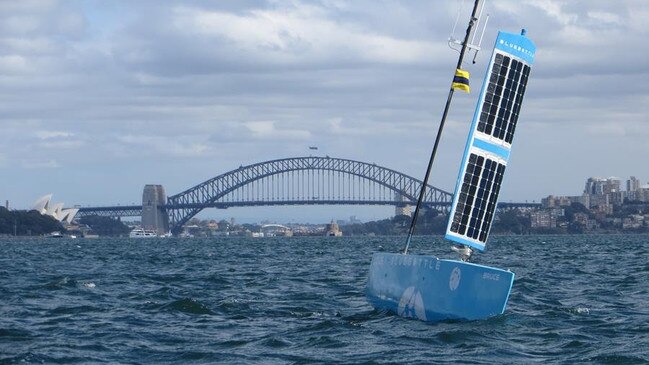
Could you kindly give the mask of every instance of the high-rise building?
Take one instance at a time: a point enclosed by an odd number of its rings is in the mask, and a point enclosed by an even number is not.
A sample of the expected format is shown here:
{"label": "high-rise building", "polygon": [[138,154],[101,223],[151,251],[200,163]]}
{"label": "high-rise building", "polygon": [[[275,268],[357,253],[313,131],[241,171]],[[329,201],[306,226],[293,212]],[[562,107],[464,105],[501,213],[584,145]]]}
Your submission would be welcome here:
{"label": "high-rise building", "polygon": [[622,204],[626,196],[621,190],[620,186],[622,181],[616,177],[603,178],[597,177],[592,177],[587,180],[585,185],[584,194],[589,196],[589,208],[590,208],[604,204],[613,204],[617,205]]}
{"label": "high-rise building", "polygon": [[596,177],[591,177],[587,179],[585,186],[584,192],[585,194],[594,195],[600,195],[604,194],[604,185],[606,181],[607,180],[602,178]]}
{"label": "high-rise building", "polygon": [[640,200],[640,182],[635,176],[631,176],[629,180],[627,180],[627,194],[626,198],[630,201],[635,201]]}
{"label": "high-rise building", "polygon": [[621,181],[619,178],[615,177],[604,178],[596,177],[592,177],[587,180],[585,187],[584,193],[592,195],[599,195],[608,194],[621,191],[620,187]]}
{"label": "high-rise building", "polygon": [[643,202],[649,202],[649,184],[645,184],[647,185],[640,186],[638,190],[636,192],[636,199]]}
{"label": "high-rise building", "polygon": [[635,176],[631,176],[629,180],[627,180],[627,192],[635,192],[639,190],[640,188],[640,182]]}
{"label": "high-rise building", "polygon": [[615,177],[610,177],[605,180],[603,191],[604,189],[604,194],[608,194],[620,192],[621,190],[621,181],[619,178]]}

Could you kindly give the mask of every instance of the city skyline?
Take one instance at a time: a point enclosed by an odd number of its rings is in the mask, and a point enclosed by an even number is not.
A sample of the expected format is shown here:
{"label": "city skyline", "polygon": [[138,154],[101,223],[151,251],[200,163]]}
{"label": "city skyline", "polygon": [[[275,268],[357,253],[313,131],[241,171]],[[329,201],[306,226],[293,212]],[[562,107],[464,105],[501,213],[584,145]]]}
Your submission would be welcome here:
{"label": "city skyline", "polygon": [[[349,210],[341,216],[340,206],[314,205],[299,205],[301,213],[299,219],[289,218],[282,220],[278,218],[277,210],[294,211],[296,206],[275,206],[231,207],[226,210],[214,209],[205,209],[195,216],[200,220],[233,220],[239,219],[241,223],[262,223],[266,222],[292,224],[325,224],[329,222],[349,220],[359,222],[376,221],[398,215],[411,215],[414,207],[410,205],[401,207],[389,206],[381,206],[379,210],[374,206],[355,205],[343,208]],[[538,200],[530,201],[544,208],[560,206],[568,206],[572,203],[578,203],[589,209],[595,207],[597,211],[612,214],[614,205],[619,206],[626,202],[632,204],[649,202],[649,182],[644,184],[634,175],[625,180],[617,177],[610,176],[605,178],[601,177],[590,177],[585,180],[585,186],[580,193],[567,196],[550,194]],[[50,214],[60,221],[66,217],[65,211],[74,211],[68,222],[79,209],[63,209],[63,203],[50,203],[52,193],[40,198],[31,209]],[[165,196],[164,188],[160,186],[145,186],[142,201],[160,199]],[[151,218],[129,216],[121,217],[124,221],[144,221]],[[321,220],[323,208],[333,212],[329,217]],[[252,209],[266,211],[263,215],[249,213]],[[315,212],[315,215],[304,214],[303,210]],[[358,219],[356,214],[360,212],[363,219]],[[165,219],[154,215],[154,219]],[[151,193],[150,189],[155,189],[155,193]],[[150,224],[148,225],[160,225],[164,223]],[[231,212],[244,212],[239,214]],[[321,217],[315,219],[308,217]],[[137,202],[131,205],[139,205]],[[527,199],[525,203],[531,202]],[[48,205],[54,208],[49,209]]]}
{"label": "city skyline", "polygon": [[[170,195],[243,165],[285,157],[324,155],[375,163],[422,179],[458,54],[445,46],[459,8],[460,1],[423,2],[265,1],[228,2],[186,1],[96,2],[43,0],[0,3],[0,41],[5,51],[0,56],[0,92],[5,98],[0,110],[0,128],[5,138],[0,150],[0,197],[16,208],[28,209],[37,198],[51,192],[68,206],[139,203],[144,184],[162,184]],[[467,64],[473,90],[479,87],[497,30],[517,32],[524,26],[538,48],[500,201],[538,201],[548,195],[573,195],[581,192],[584,179],[591,176],[637,177],[644,186],[649,178],[641,169],[649,130],[646,126],[648,88],[644,16],[649,14],[649,5],[635,1],[572,3],[557,1],[489,0],[486,5],[491,16],[476,66]],[[455,98],[430,184],[452,192],[476,99],[475,92]],[[338,213],[345,207],[300,208],[298,212],[271,207],[262,209],[221,212],[226,216],[259,214],[332,218],[353,215],[372,220],[393,208],[360,207],[350,214]]]}

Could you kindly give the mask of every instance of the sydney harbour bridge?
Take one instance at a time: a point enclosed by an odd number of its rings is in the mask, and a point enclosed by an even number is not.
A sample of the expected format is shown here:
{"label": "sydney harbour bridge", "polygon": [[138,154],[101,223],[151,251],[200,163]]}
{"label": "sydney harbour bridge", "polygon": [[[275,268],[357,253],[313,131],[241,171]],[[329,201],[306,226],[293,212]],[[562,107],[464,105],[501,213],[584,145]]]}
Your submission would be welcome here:
{"label": "sydney harbour bridge", "polygon": [[[141,216],[143,228],[156,230],[162,233],[169,231],[177,235],[182,229],[183,225],[202,210],[208,208],[220,208],[283,205],[389,205],[404,208],[415,204],[422,185],[422,181],[394,170],[371,163],[328,157],[295,157],[268,161],[240,167],[210,179],[177,194],[167,197],[162,185],[145,185],[142,205],[132,206],[81,207],[76,217],[96,215],[112,217]],[[428,185],[423,203],[425,207],[445,210],[451,205],[452,193]],[[527,203],[508,203],[510,205],[523,206]]]}

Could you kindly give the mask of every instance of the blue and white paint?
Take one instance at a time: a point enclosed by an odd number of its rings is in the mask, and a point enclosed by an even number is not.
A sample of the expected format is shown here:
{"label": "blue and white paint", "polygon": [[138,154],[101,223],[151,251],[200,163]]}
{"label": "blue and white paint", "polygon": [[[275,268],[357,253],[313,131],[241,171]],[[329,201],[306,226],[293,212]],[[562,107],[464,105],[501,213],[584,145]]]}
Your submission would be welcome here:
{"label": "blue and white paint", "polygon": [[[525,30],[521,35],[503,32],[499,32],[485,76],[474,114],[472,123],[458,177],[448,225],[445,238],[458,243],[470,246],[479,250],[484,250],[487,236],[491,226],[493,214],[484,214],[480,219],[487,220],[486,229],[487,234],[481,239],[473,237],[469,234],[455,231],[451,229],[454,217],[458,208],[458,202],[460,198],[460,193],[471,155],[480,156],[506,166],[510,158],[511,142],[479,131],[478,126],[480,116],[483,111],[488,84],[493,72],[493,68],[497,55],[504,56],[522,63],[525,67],[529,67],[533,62],[536,48],[533,42],[524,36]],[[509,116],[513,107],[513,103],[507,107]],[[496,191],[494,207],[497,201],[499,191]],[[504,108],[501,104],[499,109]]]}
{"label": "blue and white paint", "polygon": [[[503,92],[503,69],[507,76],[519,77],[519,82],[513,79],[510,85],[524,85],[515,87],[516,92],[521,91],[516,103],[519,112],[527,78],[520,77],[521,67],[527,67],[525,74],[529,73],[529,65],[533,62],[535,50],[534,44],[524,36],[500,32],[497,39],[478,101],[460,170],[446,236],[449,240],[483,250],[486,242],[499,192],[500,180],[510,156],[511,144],[517,121],[510,113],[513,108],[511,86]],[[502,314],[505,310],[515,275],[509,271],[462,261],[440,259],[432,256],[410,255],[391,253],[375,253],[372,258],[367,289],[368,300],[375,308],[394,312],[402,316],[428,321],[451,320],[478,320]],[[484,114],[481,128],[482,132],[478,131],[478,123],[483,107],[502,108],[500,93],[495,102],[494,81],[489,86],[489,104],[485,104],[485,96],[497,56],[501,60],[495,65],[499,71],[494,74],[498,90],[507,101],[504,108],[509,111],[506,116],[498,120],[499,126],[491,132],[485,129]],[[459,217],[480,217],[481,221],[479,239],[476,239],[476,230],[474,225],[464,233],[463,228],[450,231],[460,194],[472,197],[471,203],[465,198]],[[487,191],[490,195],[471,194],[461,189],[463,181],[475,191],[476,180],[482,192]],[[516,61],[514,72],[501,67],[501,63],[505,56]],[[464,180],[470,158],[474,160],[472,169],[467,176],[478,176],[469,185]],[[484,168],[480,173],[476,173],[478,164],[474,161],[482,161]],[[489,207],[490,211],[484,209],[485,202],[492,203]],[[498,177],[494,178],[494,165],[498,172]],[[510,133],[502,139],[503,131]],[[501,127],[505,122],[510,123],[505,127]],[[473,209],[478,212],[474,216]]]}
{"label": "blue and white paint", "polygon": [[374,253],[372,260],[366,295],[370,303],[376,308],[391,311],[403,317],[414,318],[426,321],[455,320],[476,320],[498,315],[504,312],[515,274],[509,271],[460,261],[440,259],[433,256],[409,255],[390,253]]}

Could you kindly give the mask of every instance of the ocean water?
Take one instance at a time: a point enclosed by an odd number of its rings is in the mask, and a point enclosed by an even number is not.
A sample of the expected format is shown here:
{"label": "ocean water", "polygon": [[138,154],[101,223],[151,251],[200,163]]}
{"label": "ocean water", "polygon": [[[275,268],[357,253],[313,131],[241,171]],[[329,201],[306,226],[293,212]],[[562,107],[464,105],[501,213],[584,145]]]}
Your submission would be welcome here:
{"label": "ocean water", "polygon": [[[374,251],[398,251],[404,243],[404,237],[149,239],[0,239],[0,363],[108,363],[145,364],[151,363],[288,364],[531,364],[649,364],[649,235],[605,235],[597,236],[516,236],[492,237],[486,252],[477,256],[479,263],[510,269],[517,274],[506,314],[483,321],[427,323],[373,310],[363,295],[371,256]],[[449,244],[436,237],[415,237],[411,252],[451,257]]]}

